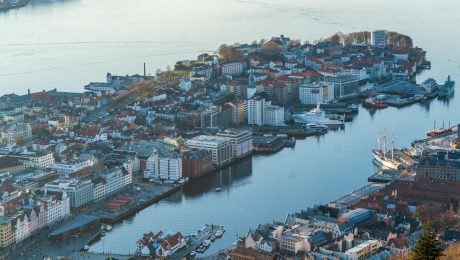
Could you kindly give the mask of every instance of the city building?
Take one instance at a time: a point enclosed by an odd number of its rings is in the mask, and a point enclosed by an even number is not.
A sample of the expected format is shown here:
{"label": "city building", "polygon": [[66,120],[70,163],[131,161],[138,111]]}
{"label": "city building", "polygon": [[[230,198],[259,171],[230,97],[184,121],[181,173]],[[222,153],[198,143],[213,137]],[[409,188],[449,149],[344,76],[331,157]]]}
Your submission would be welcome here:
{"label": "city building", "polygon": [[264,95],[260,93],[258,93],[248,100],[248,117],[247,115],[249,125],[263,125],[264,123],[264,115],[265,109],[266,107],[271,105],[271,101],[266,101],[266,95]]}
{"label": "city building", "polygon": [[93,195],[93,188],[94,186],[91,180],[84,180],[72,179],[70,180],[56,180],[49,183],[45,184],[44,188],[47,193],[59,193],[66,194],[66,198],[68,196],[70,200],[70,208],[77,208],[92,202],[94,198]]}
{"label": "city building", "polygon": [[299,89],[299,98],[302,104],[322,104],[327,103],[334,100],[334,85],[330,83],[322,83],[316,82],[310,84],[302,85]]}
{"label": "city building", "polygon": [[183,153],[182,162],[183,176],[188,177],[198,177],[210,172],[212,169],[212,155],[210,151],[201,149],[193,149],[195,150],[190,150]]}
{"label": "city building", "polygon": [[371,45],[375,47],[382,48],[383,48],[386,46],[387,40],[387,32],[383,30],[376,30],[371,32]]}
{"label": "city building", "polygon": [[460,181],[460,156],[456,154],[451,154],[444,152],[440,152],[435,155],[426,157],[420,160],[420,161],[416,167],[416,180],[441,180],[456,181]]}
{"label": "city building", "polygon": [[228,63],[225,63],[220,65],[222,75],[235,75],[242,74],[244,69],[244,62],[232,62]]}
{"label": "city building", "polygon": [[160,155],[156,150],[147,160],[146,164],[146,168],[144,172],[144,178],[149,179],[154,179],[172,181],[177,181],[182,178],[182,156],[174,152],[170,152],[166,153],[164,152]]}
{"label": "city building", "polygon": [[0,247],[4,248],[11,245],[15,243],[16,239],[16,233],[13,229],[12,221],[8,218],[3,216],[1,217],[0,218]]}
{"label": "city building", "polygon": [[285,125],[284,122],[284,107],[269,105],[270,106],[265,106],[263,116],[263,123],[264,125],[277,126],[281,126]]}
{"label": "city building", "polygon": [[26,123],[18,123],[20,124],[15,124],[8,128],[6,132],[6,136],[8,143],[17,143],[29,141],[32,137],[32,128],[30,124]]}
{"label": "city building", "polygon": [[231,144],[232,148],[232,155],[234,159],[238,159],[246,156],[252,153],[253,146],[252,145],[252,133],[248,131],[246,131],[235,129],[228,129],[219,132],[218,131],[217,136],[226,138],[230,139]]}
{"label": "city building", "polygon": [[83,169],[94,165],[94,164],[93,160],[89,159],[85,160],[80,159],[78,160],[56,162],[54,163],[53,168],[57,170],[58,175],[69,177],[70,174],[77,172]]}
{"label": "city building", "polygon": [[70,209],[71,205],[70,198],[68,197],[66,192],[64,192],[60,194],[56,194],[56,196],[53,196],[44,202],[45,204],[45,209],[46,225],[50,226],[63,219],[70,215]]}
{"label": "city building", "polygon": [[221,110],[220,107],[216,106],[211,106],[210,108],[206,110],[201,113],[201,128],[218,128],[220,123],[220,114]]}
{"label": "city building", "polygon": [[30,154],[13,155],[11,156],[17,158],[19,162],[21,162],[27,168],[34,168],[43,169],[52,167],[54,164],[54,158],[53,153],[49,152],[38,152],[40,153],[35,153],[28,155]]}
{"label": "city building", "polygon": [[232,152],[232,147],[230,139],[222,137],[206,135],[201,135],[191,139],[186,140],[186,146],[190,148],[202,149],[210,151],[212,156],[212,164],[219,166],[224,165],[228,163],[233,159]]}
{"label": "city building", "polygon": [[0,157],[0,173],[8,173],[13,174],[21,172],[25,170],[25,165],[22,163],[16,158],[15,158],[8,156],[3,156],[5,157]]}
{"label": "city building", "polygon": [[369,241],[365,241],[358,245],[346,251],[345,250],[345,255],[347,255],[347,259],[354,260],[356,260],[367,259],[381,247],[381,243],[377,240],[367,240]]}

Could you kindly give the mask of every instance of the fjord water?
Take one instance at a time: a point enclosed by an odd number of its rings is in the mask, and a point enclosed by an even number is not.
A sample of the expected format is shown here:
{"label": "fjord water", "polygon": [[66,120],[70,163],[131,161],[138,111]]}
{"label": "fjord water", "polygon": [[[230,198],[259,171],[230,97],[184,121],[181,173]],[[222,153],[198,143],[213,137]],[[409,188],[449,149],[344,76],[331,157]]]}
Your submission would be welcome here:
{"label": "fjord water", "polygon": [[[116,0],[82,0],[78,1],[36,1],[26,8],[0,13],[0,94],[15,92],[22,95],[29,88],[35,91],[54,88],[59,90],[78,91],[90,81],[102,81],[108,71],[117,74],[142,73],[142,62],[147,62],[148,71],[152,73],[158,68],[162,69],[180,59],[192,59],[200,52],[215,50],[220,43],[249,42],[279,34],[311,41],[328,36],[338,31],[347,32],[377,29],[394,30],[411,36],[415,44],[428,51],[428,59],[432,61],[432,70],[424,72],[418,76],[418,82],[431,76],[441,84],[449,73],[457,83],[460,79],[460,18],[458,14],[460,2],[455,0],[435,1],[428,0],[386,1],[362,0],[353,1],[269,0],[262,1],[236,0],[138,0],[134,1]],[[368,176],[374,172],[371,153],[377,132],[385,128],[394,128],[396,146],[409,146],[412,139],[424,137],[425,131],[432,127],[433,121],[460,122],[460,99],[458,95],[448,101],[434,101],[399,109],[393,108],[372,112],[361,108],[357,117],[342,130],[331,132],[321,137],[298,140],[296,147],[268,156],[254,156],[222,171],[217,175],[194,181],[186,185],[183,190],[115,226],[113,231],[92,247],[91,251],[119,253],[134,252],[136,240],[146,231],[180,231],[186,234],[194,232],[206,223],[223,224],[227,230],[225,236],[210,247],[209,254],[230,245],[240,236],[258,224],[275,220],[283,220],[286,214],[314,204],[328,202],[365,184]],[[213,192],[217,186],[223,187],[220,193]]]}

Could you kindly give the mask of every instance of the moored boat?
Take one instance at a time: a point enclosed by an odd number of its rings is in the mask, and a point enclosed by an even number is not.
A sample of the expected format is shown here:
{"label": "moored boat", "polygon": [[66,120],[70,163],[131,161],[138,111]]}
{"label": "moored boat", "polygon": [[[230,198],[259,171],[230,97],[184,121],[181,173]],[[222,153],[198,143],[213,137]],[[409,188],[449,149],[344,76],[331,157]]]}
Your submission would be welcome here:
{"label": "moored boat", "polygon": [[449,75],[447,80],[444,85],[440,86],[438,90],[438,98],[443,99],[447,98],[453,95],[454,92],[455,82],[450,80],[450,75]]}
{"label": "moored boat", "polygon": [[388,107],[388,104],[382,101],[382,98],[374,94],[370,94],[368,98],[363,101],[363,107],[370,108],[383,109]]}

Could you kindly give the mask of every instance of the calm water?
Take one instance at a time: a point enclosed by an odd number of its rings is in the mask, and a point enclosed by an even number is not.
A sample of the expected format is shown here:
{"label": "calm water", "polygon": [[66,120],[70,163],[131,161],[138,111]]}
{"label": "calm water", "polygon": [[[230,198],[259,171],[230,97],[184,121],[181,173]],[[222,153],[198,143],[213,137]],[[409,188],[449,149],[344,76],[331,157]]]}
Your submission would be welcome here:
{"label": "calm water", "polygon": [[[87,82],[103,80],[106,72],[121,74],[142,73],[142,62],[147,62],[149,72],[174,64],[175,60],[193,58],[200,52],[215,49],[220,43],[247,42],[281,34],[310,41],[327,36],[337,31],[346,32],[377,29],[387,29],[409,34],[417,45],[427,50],[434,69],[419,75],[419,81],[431,76],[443,83],[448,74],[460,82],[460,20],[458,13],[460,2],[456,0],[435,1],[411,0],[374,1],[370,0],[348,1],[341,0],[327,1],[294,0],[290,1],[182,0],[82,0],[80,1],[36,2],[26,8],[0,13],[0,94],[12,92],[26,93],[27,89],[37,90],[55,88],[80,92]],[[224,224],[228,232],[210,248],[209,253],[230,245],[256,224],[284,218],[286,214],[314,204],[327,202],[366,183],[367,178],[373,171],[370,150],[374,147],[375,133],[384,128],[394,128],[397,146],[409,146],[413,138],[421,138],[434,120],[459,122],[460,102],[458,96],[446,102],[435,101],[425,105],[418,104],[402,109],[391,108],[373,113],[361,108],[356,119],[343,130],[330,133],[322,137],[299,140],[295,149],[286,149],[272,156],[254,156],[214,176],[189,183],[181,192],[144,210],[134,217],[118,225],[100,242],[94,245],[91,250],[119,253],[132,252],[141,234],[151,230],[194,232],[206,223]],[[222,193],[213,192],[216,186],[223,186]]]}

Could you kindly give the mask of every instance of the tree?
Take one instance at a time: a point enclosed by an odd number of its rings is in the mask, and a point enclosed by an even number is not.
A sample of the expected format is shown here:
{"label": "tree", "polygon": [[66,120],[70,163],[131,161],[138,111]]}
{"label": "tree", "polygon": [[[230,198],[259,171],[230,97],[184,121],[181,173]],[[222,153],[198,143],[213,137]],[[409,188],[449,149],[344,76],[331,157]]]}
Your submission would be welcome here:
{"label": "tree", "polygon": [[415,248],[410,257],[411,260],[435,260],[439,259],[442,255],[442,250],[440,247],[439,243],[436,238],[436,234],[432,228],[430,222],[426,222],[423,229],[422,233],[416,244]]}
{"label": "tree", "polygon": [[234,46],[231,46],[224,44],[219,47],[218,52],[219,55],[224,62],[230,62],[239,61],[243,61],[244,59],[244,55],[243,51],[238,48]]}

